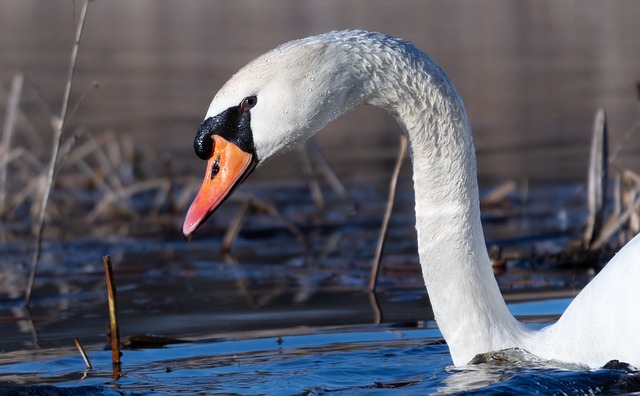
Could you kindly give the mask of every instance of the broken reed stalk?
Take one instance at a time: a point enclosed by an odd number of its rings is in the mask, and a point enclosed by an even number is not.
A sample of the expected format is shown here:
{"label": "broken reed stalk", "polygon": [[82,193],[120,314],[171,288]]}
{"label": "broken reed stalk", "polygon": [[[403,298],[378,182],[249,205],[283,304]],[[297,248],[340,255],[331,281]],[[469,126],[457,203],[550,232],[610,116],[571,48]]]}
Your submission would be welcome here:
{"label": "broken reed stalk", "polygon": [[374,292],[376,288],[379,275],[380,263],[387,235],[391,216],[394,204],[398,178],[407,149],[407,136],[401,133],[398,155],[389,186],[389,192],[386,209],[381,227],[375,254],[370,275],[369,284],[369,291]]}
{"label": "broken reed stalk", "polygon": [[120,350],[120,340],[119,325],[117,311],[117,300],[115,280],[110,257],[108,255],[103,257],[103,261],[105,269],[107,285],[109,308],[110,337],[112,352],[112,362],[114,366],[119,366],[121,353]]}
{"label": "broken reed stalk", "polygon": [[29,307],[34,282],[41,251],[42,238],[44,223],[48,200],[53,182],[53,178],[63,131],[73,79],[79,47],[81,37],[88,8],[89,0],[85,0],[80,15],[76,31],[75,39],[72,48],[66,84],[60,114],[58,118],[53,120],[54,128],[54,135],[51,159],[49,164],[47,181],[41,203],[39,217],[37,221],[36,244],[32,260],[25,296],[25,305]]}
{"label": "broken reed stalk", "polygon": [[585,248],[590,248],[593,243],[597,240],[602,231],[604,215],[605,198],[607,193],[608,153],[608,136],[606,115],[604,109],[598,109],[594,120],[590,156],[587,187],[588,187],[587,195],[589,215],[582,242]]}
{"label": "broken reed stalk", "polygon": [[80,353],[87,367],[87,369],[91,370],[92,366],[88,357],[83,347],[77,338],[74,337],[74,342]]}
{"label": "broken reed stalk", "polygon": [[[12,82],[3,129],[2,139],[0,142],[0,152],[3,156],[7,156],[11,149],[11,143],[14,132],[18,114],[18,110],[24,79],[23,74],[16,74],[13,79]],[[8,162],[3,163],[5,164],[0,164],[0,217],[3,216],[5,210],[7,170]]]}

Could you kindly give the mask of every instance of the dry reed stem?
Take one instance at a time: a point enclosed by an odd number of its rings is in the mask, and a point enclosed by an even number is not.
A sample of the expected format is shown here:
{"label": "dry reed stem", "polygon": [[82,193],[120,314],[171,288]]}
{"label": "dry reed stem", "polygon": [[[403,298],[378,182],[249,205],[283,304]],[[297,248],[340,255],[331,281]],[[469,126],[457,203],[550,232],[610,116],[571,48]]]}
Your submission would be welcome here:
{"label": "dry reed stem", "polygon": [[107,134],[102,134],[97,136],[93,136],[89,139],[74,149],[73,153],[70,153],[68,160],[68,165],[71,166],[91,155],[96,151],[109,142],[113,137]]}
{"label": "dry reed stem", "polygon": [[152,180],[148,181],[149,185],[147,186],[142,185],[138,184],[137,187],[140,188],[144,187],[144,188],[148,189],[156,187],[158,188],[158,192],[149,212],[148,211],[148,215],[156,216],[159,215],[162,207],[169,199],[172,186],[171,180],[165,179],[160,179],[156,180]]}
{"label": "dry reed stem", "polygon": [[[2,148],[0,148],[0,167],[6,167],[10,163],[15,161],[21,158],[25,154],[26,150],[22,147],[18,147],[7,152]],[[1,209],[0,213],[2,213]]]}
{"label": "dry reed stem", "polygon": [[[622,209],[623,205],[622,200],[622,176],[617,172],[614,177],[613,198],[613,211],[611,216],[614,218],[618,218],[622,213]],[[623,233],[618,233],[618,240],[619,244],[624,244],[624,238]]]}
{"label": "dry reed stem", "polygon": [[298,153],[299,151],[300,155],[302,162],[302,169],[304,178],[307,182],[314,203],[318,210],[323,210],[325,205],[324,200],[320,186],[318,181],[317,176],[313,169],[310,158],[308,149],[307,144],[303,144],[299,146]]}
{"label": "dry reed stem", "polygon": [[309,153],[314,159],[318,167],[318,171],[323,175],[336,194],[344,201],[352,201],[352,200],[348,192],[331,167],[313,139],[309,139],[305,144]]}
{"label": "dry reed stem", "polygon": [[121,354],[120,349],[120,335],[118,318],[117,301],[115,278],[110,257],[108,255],[103,257],[103,262],[105,269],[108,297],[110,325],[110,337],[112,352],[112,361],[113,365],[120,365],[120,358]]}
{"label": "dry reed stem", "polygon": [[120,194],[111,187],[105,180],[100,177],[97,172],[93,169],[84,161],[80,161],[75,164],[83,173],[91,178],[99,189],[106,195],[94,208],[88,216],[88,221],[93,221],[98,215],[100,213],[113,202],[121,208],[126,214],[132,214],[136,212],[128,200],[120,199]]}
{"label": "dry reed stem", "polygon": [[[17,74],[13,77],[10,93],[7,104],[7,108],[3,130],[2,138],[0,142],[0,152],[5,153],[9,153],[11,149],[11,144],[15,128],[24,79],[22,74]],[[7,168],[8,162],[0,163],[0,217],[4,211],[7,193],[6,195]]]}
{"label": "dry reed stem", "polygon": [[[628,169],[623,172],[623,186],[625,186],[624,196],[625,202],[633,202],[637,198],[640,193],[640,175]],[[640,212],[637,210],[630,214],[628,227],[629,239],[636,235],[640,230]]]}
{"label": "dry reed stem", "polygon": [[72,84],[79,48],[80,41],[89,4],[89,0],[85,0],[80,15],[73,46],[71,51],[70,62],[62,105],[59,117],[55,121],[55,131],[51,159],[49,165],[47,181],[44,192],[40,209],[40,213],[37,224],[36,243],[31,264],[31,268],[27,284],[25,295],[25,305],[29,307],[34,282],[41,251],[42,237],[48,200],[53,182],[54,173],[65,123],[66,115]]}
{"label": "dry reed stem", "polygon": [[[102,150],[103,147],[117,146],[117,137],[111,132],[100,135],[99,137],[90,136],[89,140],[76,150],[70,157],[70,164],[75,165],[80,171],[93,180],[97,187],[106,195],[94,208],[89,215],[89,220],[94,219],[100,215],[113,202],[129,215],[135,216],[135,208],[128,198],[122,181],[118,179],[117,175],[111,161],[108,157]],[[92,169],[83,158],[93,154],[100,166],[99,170]]]}
{"label": "dry reed stem", "polygon": [[43,165],[42,163],[35,154],[31,152],[31,149],[27,150],[23,147],[19,147],[13,150],[20,150],[21,154],[18,159],[20,160],[16,162],[16,165],[26,166],[29,169],[24,169],[21,171],[30,173],[30,175],[43,169]]}
{"label": "dry reed stem", "polygon": [[[185,183],[177,198],[175,199],[174,203],[176,210],[181,211],[185,209],[190,203],[192,199],[196,194],[199,190],[202,181],[198,182],[195,178],[190,178],[191,180]],[[233,196],[239,196],[237,194]]]}
{"label": "dry reed stem", "polygon": [[[33,169],[41,169],[37,176],[22,177],[26,179],[32,180],[19,192],[13,195],[10,203],[7,208],[7,212],[15,209],[31,196],[35,195],[34,191],[37,189],[44,191],[46,187],[46,180],[48,169],[42,169],[42,165],[35,156],[28,151],[24,151],[22,158],[29,162]],[[58,166],[62,163],[77,138],[77,133],[75,133],[61,145],[59,149],[60,156],[62,160],[58,162]],[[38,209],[37,202],[33,201],[32,210],[34,213],[34,218],[38,213]]]}
{"label": "dry reed stem", "polygon": [[504,202],[510,194],[517,190],[517,184],[514,180],[509,180],[497,186],[487,193],[481,201],[481,205],[485,207],[492,207],[497,206]]}
{"label": "dry reed stem", "polygon": [[75,145],[76,141],[83,135],[84,135],[87,129],[83,127],[78,127],[80,128],[76,128],[69,138],[60,146],[58,155],[59,159],[54,170],[54,180],[59,170],[67,160],[72,149]]}
{"label": "dry reed stem", "polygon": [[25,200],[28,198],[37,185],[38,180],[33,174],[38,169],[42,169],[42,165],[34,154],[27,150],[20,148],[12,151],[17,151],[21,154],[15,158],[11,158],[12,161],[15,160],[15,165],[19,168],[14,174],[15,177],[20,180],[31,180],[21,191],[13,194],[3,214],[9,214]]}
{"label": "dry reed stem", "polygon": [[622,151],[627,145],[628,142],[633,136],[636,133],[640,130],[640,121],[637,121],[629,131],[623,136],[622,140],[618,145],[611,156],[609,162],[610,164],[614,162]]}
{"label": "dry reed stem", "polygon": [[170,181],[163,179],[154,179],[136,183],[124,189],[116,194],[112,194],[105,196],[88,216],[88,220],[93,221],[100,217],[110,207],[112,203],[121,204],[126,201],[128,208],[126,214],[137,219],[138,215],[131,201],[131,196],[147,190],[157,189],[158,193],[153,201],[147,214],[153,216],[158,215],[162,206],[166,201],[171,186]]}
{"label": "dry reed stem", "polygon": [[91,370],[92,366],[88,357],[83,347],[77,338],[74,337],[74,342],[82,357],[87,367],[87,369]]}
{"label": "dry reed stem", "polygon": [[[242,207],[232,222],[232,223],[225,236],[221,250],[223,254],[227,255],[231,248],[231,246],[241,227],[248,211],[252,209],[254,211],[258,213],[262,213],[272,217],[276,217],[282,221],[287,229],[295,236],[304,248],[305,250],[309,251],[309,243],[303,232],[292,222],[285,216],[280,213],[277,208],[253,196],[243,199],[243,206],[248,204],[248,208]],[[235,198],[242,197],[242,195],[236,195]]]}
{"label": "dry reed stem", "polygon": [[385,212],[380,230],[378,241],[374,258],[372,265],[368,287],[369,287],[369,291],[374,292],[376,288],[378,280],[380,268],[380,264],[388,231],[388,228],[394,204],[398,178],[407,150],[407,135],[401,134],[398,154],[390,182],[389,187],[388,199]]}
{"label": "dry reed stem", "polygon": [[377,325],[381,324],[383,320],[383,315],[381,307],[377,297],[374,291],[370,291],[368,297],[371,308],[374,315],[373,323]]}
{"label": "dry reed stem", "polygon": [[621,229],[624,223],[628,221],[632,214],[640,209],[640,197],[636,197],[635,201],[629,205],[625,211],[619,216],[613,216],[608,220],[603,229],[600,235],[596,241],[594,241],[590,248],[594,250],[602,248],[604,245],[614,233]]}
{"label": "dry reed stem", "polygon": [[640,175],[628,169],[624,170],[626,171],[623,171],[622,177],[625,181],[629,181],[635,183],[636,186],[640,186]]}
{"label": "dry reed stem", "polygon": [[308,251],[309,247],[308,241],[304,234],[294,223],[290,221],[287,217],[280,213],[276,207],[265,202],[253,196],[251,200],[251,205],[257,212],[264,213],[273,217],[279,218],[283,222],[285,226],[299,241],[304,247],[304,249]]}
{"label": "dry reed stem", "polygon": [[243,202],[241,207],[238,210],[234,218],[227,229],[221,245],[221,252],[224,254],[230,253],[231,247],[235,241],[247,214],[248,214],[253,199],[249,198]]}
{"label": "dry reed stem", "polygon": [[608,158],[608,136],[606,115],[604,109],[598,109],[594,120],[591,145],[588,175],[587,190],[588,209],[589,215],[583,237],[582,243],[584,247],[590,248],[592,244],[598,237],[602,230],[605,201],[607,190]]}

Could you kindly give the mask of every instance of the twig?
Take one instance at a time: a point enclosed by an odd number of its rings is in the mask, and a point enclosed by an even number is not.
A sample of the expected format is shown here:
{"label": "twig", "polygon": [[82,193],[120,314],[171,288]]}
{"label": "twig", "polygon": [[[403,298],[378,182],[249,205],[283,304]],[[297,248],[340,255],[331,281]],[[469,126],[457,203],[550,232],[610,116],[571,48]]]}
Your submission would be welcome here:
{"label": "twig", "polygon": [[40,209],[40,214],[37,225],[36,244],[32,260],[30,273],[25,294],[25,304],[27,307],[30,303],[33,286],[41,251],[42,238],[45,216],[48,200],[53,182],[54,171],[57,160],[63,129],[65,125],[65,120],[71,89],[81,37],[89,3],[89,0],[85,0],[81,11],[74,42],[71,53],[67,79],[59,118],[57,119],[53,144],[51,159],[49,166],[47,183],[44,192]]}
{"label": "twig", "polygon": [[91,370],[92,368],[92,366],[86,353],[85,352],[85,351],[78,339],[74,337],[74,342],[80,353],[87,367],[87,369]]}
{"label": "twig", "polygon": [[114,366],[119,366],[121,353],[120,350],[120,336],[117,311],[117,298],[115,280],[110,257],[108,255],[103,257],[103,262],[105,267],[107,286],[109,306],[110,328],[110,338],[112,350],[112,362]]}
{"label": "twig", "polygon": [[[5,153],[9,153],[10,151],[12,138],[14,133],[18,110],[24,79],[22,74],[16,74],[13,79],[10,92],[5,120],[3,127],[2,139],[0,142],[0,152]],[[0,215],[2,214],[5,208],[6,194],[7,166],[8,162],[0,165]]]}
{"label": "twig", "polygon": [[380,263],[387,235],[388,231],[388,227],[394,204],[398,178],[404,158],[406,154],[407,146],[407,135],[401,134],[399,151],[398,155],[389,186],[389,193],[385,212],[379,235],[378,242],[370,275],[369,286],[369,291],[375,291],[378,279],[380,267]]}

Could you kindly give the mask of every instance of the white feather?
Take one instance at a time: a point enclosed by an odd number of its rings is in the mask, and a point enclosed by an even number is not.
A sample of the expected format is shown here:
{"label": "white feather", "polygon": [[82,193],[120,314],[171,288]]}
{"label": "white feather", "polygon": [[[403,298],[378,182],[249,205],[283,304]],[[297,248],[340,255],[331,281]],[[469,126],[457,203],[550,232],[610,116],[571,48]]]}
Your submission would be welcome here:
{"label": "white feather", "polygon": [[383,108],[393,114],[407,133],[412,152],[419,252],[425,282],[438,325],[449,346],[454,363],[460,365],[468,363],[476,354],[513,347],[520,347],[542,358],[598,367],[615,358],[640,368],[640,236],[633,239],[578,296],[557,323],[541,330],[534,330],[519,322],[509,313],[492,272],[481,227],[475,159],[471,130],[463,104],[453,85],[442,71],[429,57],[407,42],[381,34],[362,31],[332,32],[287,43],[257,58],[235,74],[213,99],[206,117],[213,116],[230,107],[238,105],[245,96],[257,95],[258,103],[251,111],[251,126],[257,154],[261,162],[307,139],[338,116],[362,104],[369,104]]}

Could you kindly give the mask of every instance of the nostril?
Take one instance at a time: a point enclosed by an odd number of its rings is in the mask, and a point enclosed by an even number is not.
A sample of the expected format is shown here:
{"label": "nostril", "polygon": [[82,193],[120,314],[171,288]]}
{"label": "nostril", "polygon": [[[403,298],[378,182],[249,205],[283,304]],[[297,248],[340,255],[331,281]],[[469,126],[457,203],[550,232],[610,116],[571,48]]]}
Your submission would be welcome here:
{"label": "nostril", "polygon": [[220,170],[220,156],[217,156],[214,163],[212,167],[210,178],[210,179],[214,179],[216,177]]}

